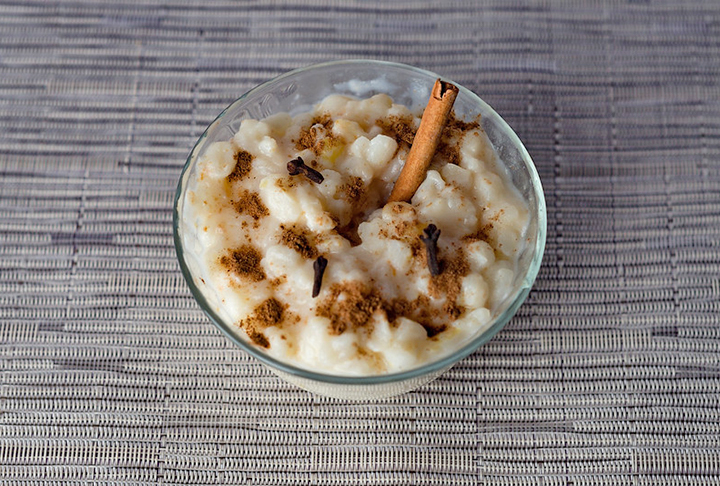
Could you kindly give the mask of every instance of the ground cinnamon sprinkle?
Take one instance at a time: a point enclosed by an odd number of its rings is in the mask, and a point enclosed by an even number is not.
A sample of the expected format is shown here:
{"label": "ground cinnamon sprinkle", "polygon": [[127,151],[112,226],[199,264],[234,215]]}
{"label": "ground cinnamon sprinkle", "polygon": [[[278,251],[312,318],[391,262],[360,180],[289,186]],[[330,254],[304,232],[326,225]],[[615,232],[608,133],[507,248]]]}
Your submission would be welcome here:
{"label": "ground cinnamon sprinkle", "polygon": [[457,305],[456,301],[452,301],[448,300],[443,306],[443,310],[450,318],[454,320],[458,318],[462,313],[462,308]]}
{"label": "ground cinnamon sprinkle", "polygon": [[261,218],[269,215],[269,211],[260,198],[258,193],[245,190],[238,198],[232,202],[235,208],[239,213],[248,215],[257,221]]}
{"label": "ground cinnamon sprinkle", "polygon": [[270,347],[270,343],[263,333],[256,331],[249,331],[248,335],[252,342],[257,345],[266,349]]}
{"label": "ground cinnamon sprinkle", "polygon": [[462,237],[462,241],[467,242],[483,241],[488,242],[490,241],[490,237],[493,227],[493,223],[488,223],[475,232]]}
{"label": "ground cinnamon sprinkle", "polygon": [[430,299],[426,296],[422,295],[411,301],[403,298],[395,298],[389,301],[383,299],[377,289],[358,282],[344,282],[334,284],[329,288],[327,297],[318,305],[316,312],[317,316],[325,317],[331,320],[330,331],[332,335],[341,335],[347,330],[356,330],[362,328],[372,331],[369,326],[375,312],[383,312],[390,324],[394,325],[399,318],[403,317],[413,320],[424,327],[429,338],[445,331],[447,318],[440,310],[432,309]]}
{"label": "ground cinnamon sprinkle", "polygon": [[313,128],[314,124],[312,122],[309,126],[301,129],[298,139],[294,141],[295,143],[295,148],[300,151],[308,149],[313,150],[317,139],[317,131]]}
{"label": "ground cinnamon sprinkle", "polygon": [[283,284],[287,282],[287,275],[282,275],[274,279],[269,281],[270,286],[274,289],[276,289],[282,285]]}
{"label": "ground cinnamon sprinkle", "polygon": [[446,125],[445,130],[451,131],[466,132],[470,130],[476,129],[480,128],[480,116],[475,120],[471,122],[466,122],[457,118],[456,118],[454,110],[451,112]]}
{"label": "ground cinnamon sprinkle", "polygon": [[382,129],[382,134],[395,139],[399,146],[404,143],[408,146],[412,145],[416,133],[416,129],[412,116],[406,116],[402,117],[398,116],[389,116],[389,117],[377,120],[376,124]]}
{"label": "ground cinnamon sprinkle", "polygon": [[294,225],[289,227],[281,225],[280,243],[298,252],[303,258],[310,259],[314,259],[318,256],[318,252],[314,245],[310,241],[310,232]]}
{"label": "ground cinnamon sprinkle", "polygon": [[414,207],[413,206],[400,204],[396,204],[392,204],[390,207],[391,212],[394,214],[402,214],[403,212],[410,211],[413,216],[416,215],[416,211]]}
{"label": "ground cinnamon sprinkle", "polygon": [[427,257],[424,245],[422,243],[418,238],[413,238],[410,243],[410,248],[413,260],[415,261],[415,263],[423,268],[427,268]]}
{"label": "ground cinnamon sprinkle", "polygon": [[461,160],[460,150],[458,141],[448,141],[443,137],[436,150],[436,154],[443,158],[447,162],[455,165],[459,165]]}
{"label": "ground cinnamon sprinkle", "polygon": [[234,250],[230,250],[229,254],[223,256],[219,259],[219,263],[227,270],[239,276],[250,280],[254,282],[258,282],[264,280],[266,276],[260,264],[262,256],[258,250],[253,245],[244,245]]}
{"label": "ground cinnamon sprinkle", "polygon": [[[300,151],[308,149],[313,151],[318,156],[330,144],[336,143],[337,139],[331,131],[333,124],[332,116],[328,113],[316,116],[310,121],[309,125],[301,129],[298,139],[294,140],[296,149]],[[325,137],[318,137],[319,131],[317,125],[321,125],[324,129],[325,133]]]}
{"label": "ground cinnamon sprinkle", "polygon": [[429,292],[431,296],[438,298],[444,295],[447,299],[443,309],[452,319],[458,318],[462,311],[456,303],[461,291],[462,279],[470,272],[470,267],[463,250],[460,250],[453,259],[446,259],[441,262],[442,270],[440,274],[436,276],[432,276],[429,285]]}
{"label": "ground cinnamon sprinkle", "polygon": [[271,298],[266,300],[254,310],[253,316],[257,323],[266,327],[278,324],[282,321],[285,307],[284,305],[274,298]]}
{"label": "ground cinnamon sprinkle", "polygon": [[233,170],[226,178],[231,182],[232,182],[244,179],[250,172],[252,168],[253,155],[246,151],[241,149],[235,156],[236,164]]}
{"label": "ground cinnamon sprinkle", "polygon": [[418,227],[419,223],[417,216],[417,212],[415,208],[407,204],[394,204],[390,206],[391,213],[398,215],[405,213],[405,218],[394,220],[391,225],[393,231],[392,235],[387,232],[382,236],[402,241],[405,241],[412,246],[413,241],[421,234]]}
{"label": "ground cinnamon sprinkle", "polygon": [[292,188],[296,186],[296,179],[292,177],[282,177],[275,180],[275,186],[281,189],[286,190]]}
{"label": "ground cinnamon sprinkle", "polygon": [[491,221],[495,221],[495,222],[499,221],[499,220],[505,212],[504,209],[500,209],[495,215],[490,218]]}
{"label": "ground cinnamon sprinkle", "polygon": [[354,330],[367,327],[371,320],[374,313],[382,308],[383,301],[376,290],[358,282],[344,282],[333,284],[328,290],[328,295],[318,306],[316,310],[317,315],[331,320],[330,333],[334,335],[339,335],[349,328]]}
{"label": "ground cinnamon sprinkle", "polygon": [[338,190],[345,196],[348,201],[353,202],[357,202],[361,199],[365,192],[365,186],[362,179],[356,176],[351,176],[349,181],[339,187]]}
{"label": "ground cinnamon sprinkle", "polygon": [[252,341],[259,346],[267,348],[271,345],[262,331],[266,328],[280,324],[283,320],[286,306],[274,298],[269,298],[255,308],[252,314],[238,324],[245,330]]}
{"label": "ground cinnamon sprinkle", "polygon": [[[403,298],[395,298],[388,302],[385,308],[387,319],[392,324],[400,317],[412,315],[411,314],[418,308],[420,296],[419,298],[411,302]],[[428,297],[422,296],[426,299]]]}
{"label": "ground cinnamon sprinkle", "polygon": [[444,127],[442,137],[437,149],[436,153],[446,161],[453,164],[457,165],[461,162],[460,147],[464,136],[468,131],[480,128],[479,119],[468,123],[455,117],[454,111],[451,111],[446,126]]}
{"label": "ground cinnamon sprinkle", "polygon": [[416,227],[416,223],[413,221],[395,221],[392,226],[394,233],[390,238],[402,240],[407,237],[414,237],[418,236],[413,232],[411,230]]}
{"label": "ground cinnamon sprinkle", "polygon": [[416,299],[409,301],[403,298],[395,298],[384,304],[384,310],[391,325],[396,325],[397,318],[404,317],[413,320],[422,326],[430,338],[446,329],[446,325],[440,322],[443,318],[437,310],[431,308],[430,303],[430,299],[424,295],[420,295]]}

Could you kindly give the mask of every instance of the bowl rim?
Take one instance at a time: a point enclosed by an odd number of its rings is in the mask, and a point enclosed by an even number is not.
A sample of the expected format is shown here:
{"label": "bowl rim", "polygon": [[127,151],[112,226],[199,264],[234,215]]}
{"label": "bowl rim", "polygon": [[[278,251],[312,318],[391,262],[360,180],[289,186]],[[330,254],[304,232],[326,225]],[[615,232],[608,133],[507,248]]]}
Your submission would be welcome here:
{"label": "bowl rim", "polygon": [[241,349],[271,368],[300,378],[328,384],[351,385],[376,385],[402,382],[435,372],[451,366],[468,356],[495,336],[515,314],[528,295],[540,268],[545,249],[547,225],[546,205],[542,185],[535,165],[527,150],[515,132],[494,109],[473,92],[446,77],[441,78],[459,87],[460,92],[469,97],[484,110],[483,117],[491,116],[516,146],[530,174],[534,191],[538,204],[538,233],[535,244],[535,253],[529,265],[521,286],[517,289],[510,305],[494,319],[486,330],[463,346],[439,359],[405,371],[386,374],[360,376],[348,375],[335,375],[312,370],[289,364],[269,355],[235,335],[230,329],[231,324],[227,324],[213,311],[196,284],[186,262],[180,234],[180,218],[178,206],[184,193],[186,174],[198,150],[207,138],[210,131],[229,110],[269,85],[308,71],[353,65],[367,65],[391,67],[430,77],[442,77],[430,71],[401,63],[369,59],[348,59],[318,63],[291,70],[257,85],[229,104],[207,127],[191,149],[180,175],[173,204],[173,236],[175,249],[182,274],[194,298],[207,317],[233,342]]}

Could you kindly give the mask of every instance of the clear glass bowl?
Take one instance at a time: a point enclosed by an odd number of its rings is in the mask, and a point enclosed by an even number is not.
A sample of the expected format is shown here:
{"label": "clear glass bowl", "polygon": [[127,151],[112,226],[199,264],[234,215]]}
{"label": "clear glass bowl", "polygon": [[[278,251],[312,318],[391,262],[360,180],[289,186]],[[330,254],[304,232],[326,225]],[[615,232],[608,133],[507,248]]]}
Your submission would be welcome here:
{"label": "clear glass bowl", "polygon": [[268,355],[247,341],[240,329],[214,311],[210,296],[197,285],[199,263],[191,252],[193,236],[185,226],[182,217],[188,181],[193,178],[198,160],[211,143],[222,140],[229,140],[238,129],[242,120],[248,118],[261,119],[278,112],[298,113],[309,109],[328,95],[334,93],[363,97],[385,92],[397,103],[405,104],[414,110],[424,108],[435,80],[441,76],[411,66],[372,60],[350,60],[318,64],[286,73],[249,91],[225,109],[200,137],[187,160],[178,185],[174,207],[174,240],[182,272],[198,304],[220,330],[242,349],[266,365],[280,377],[309,391],[326,396],[350,400],[372,400],[398,395],[416,388],[433,380],[488,341],[510,320],[527,296],[540,266],[546,240],[546,208],[540,180],[529,154],[513,131],[495,111],[475,94],[458,85],[460,91],[453,108],[459,119],[472,120],[481,113],[481,124],[501,159],[507,167],[512,181],[524,198],[530,210],[531,220],[527,235],[529,243],[522,252],[514,289],[495,314],[491,324],[454,352],[417,368],[400,373],[360,377],[338,376],[311,371],[287,364]]}

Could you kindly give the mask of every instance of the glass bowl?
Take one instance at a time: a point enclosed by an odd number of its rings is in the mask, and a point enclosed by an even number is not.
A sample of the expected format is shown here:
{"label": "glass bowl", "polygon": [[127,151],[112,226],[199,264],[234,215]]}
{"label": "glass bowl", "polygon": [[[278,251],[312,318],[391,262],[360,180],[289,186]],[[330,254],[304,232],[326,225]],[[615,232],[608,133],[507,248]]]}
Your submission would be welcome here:
{"label": "glass bowl", "polygon": [[492,338],[511,318],[526,298],[538,272],[544,250],[546,234],[546,208],[540,180],[529,154],[514,132],[498,114],[475,94],[460,86],[454,109],[458,119],[473,120],[480,114],[482,127],[508,170],[509,176],[529,207],[531,219],[527,235],[528,243],[519,257],[519,269],[510,294],[499,307],[491,322],[458,349],[422,366],[399,373],[359,377],[326,374],[301,368],[282,362],[250,343],[239,328],[214,311],[213,296],[201,288],[198,261],[190,250],[195,242],[190,227],[185,225],[182,217],[188,183],[194,176],[198,160],[212,142],[231,139],[245,118],[261,119],[278,112],[298,113],[309,109],[328,95],[334,93],[362,97],[383,93],[390,95],[396,103],[405,104],[414,111],[425,107],[435,80],[441,76],[407,65],[371,60],[347,60],[314,65],[289,72],[256,87],[235,101],[214,120],[198,140],[188,158],[179,181],[174,206],[174,241],[181,269],[195,299],[214,324],[239,347],[256,358],[283,379],[311,392],[326,396],[349,400],[365,401],[394,396],[414,389],[433,380]]}

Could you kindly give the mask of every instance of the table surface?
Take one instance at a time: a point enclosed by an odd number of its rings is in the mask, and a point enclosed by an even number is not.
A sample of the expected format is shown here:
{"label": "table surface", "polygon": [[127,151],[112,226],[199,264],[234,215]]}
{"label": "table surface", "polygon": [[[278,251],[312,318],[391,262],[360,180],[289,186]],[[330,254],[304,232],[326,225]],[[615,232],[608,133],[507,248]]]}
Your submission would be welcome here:
{"label": "table surface", "polygon": [[[720,2],[707,1],[611,0],[369,1],[78,1],[2,0],[0,7],[0,476],[2,484],[267,484],[720,485]],[[191,146],[215,115],[246,90],[285,71],[317,62],[345,58],[371,58],[401,62],[432,70],[473,90],[495,107],[525,142],[543,181],[548,209],[548,246],[536,285],[515,318],[492,341],[436,381],[410,394],[375,403],[355,404],[315,396],[280,381],[224,338],[199,310],[180,274],[172,242],[171,207],[178,176]]]}

